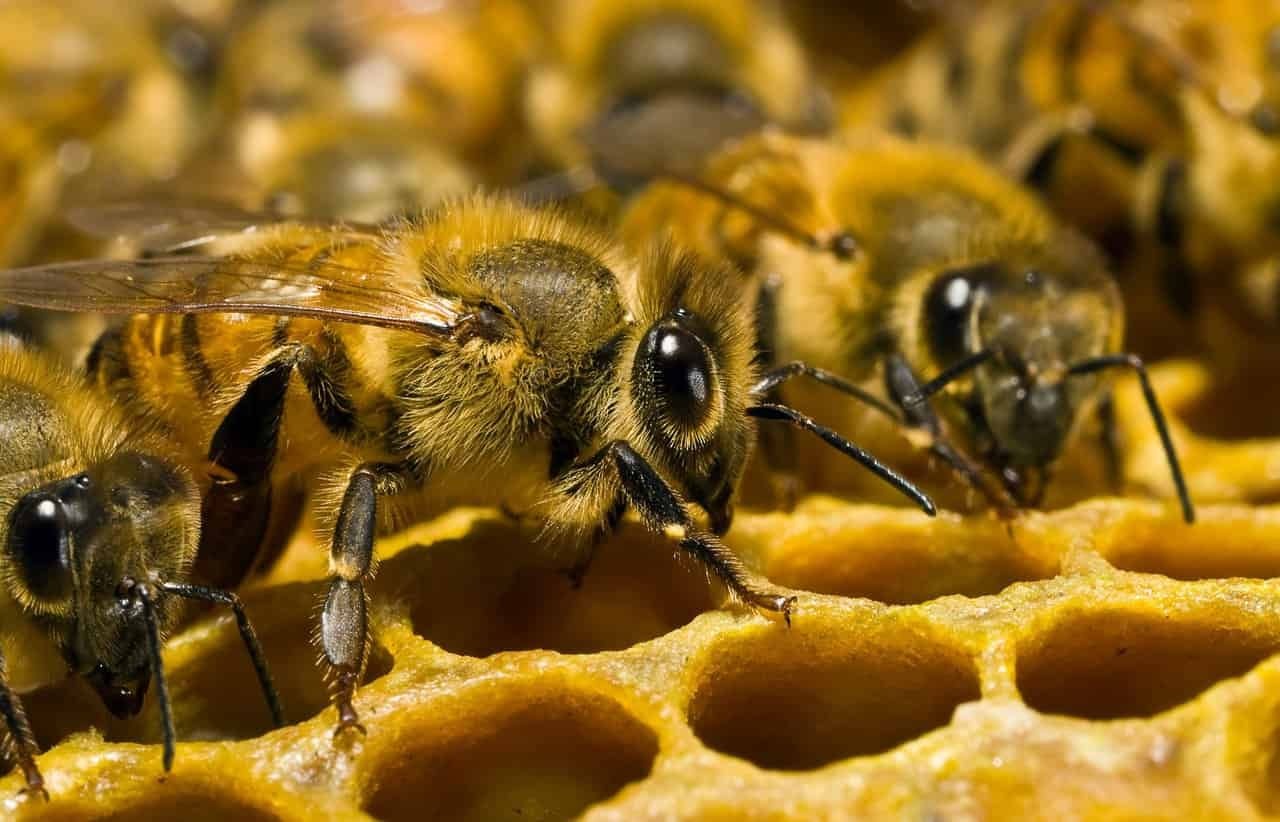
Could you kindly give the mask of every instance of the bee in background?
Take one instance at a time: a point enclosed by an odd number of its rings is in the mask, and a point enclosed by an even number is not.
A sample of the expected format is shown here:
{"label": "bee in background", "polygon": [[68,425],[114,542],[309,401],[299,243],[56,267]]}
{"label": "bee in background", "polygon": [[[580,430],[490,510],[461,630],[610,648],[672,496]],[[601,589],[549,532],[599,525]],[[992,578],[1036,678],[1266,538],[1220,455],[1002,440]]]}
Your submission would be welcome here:
{"label": "bee in background", "polygon": [[[758,388],[773,389],[800,376],[844,393],[888,417],[1003,512],[1038,503],[1053,469],[1090,413],[1100,413],[1113,476],[1120,472],[1108,389],[1099,372],[1124,367],[1137,373],[1166,454],[1186,521],[1194,515],[1172,442],[1141,360],[1122,350],[1124,316],[1119,292],[1093,245],[1057,223],[1035,197],[964,151],[881,139],[860,146],[763,134],[730,147],[711,162],[699,186],[668,182],[651,187],[635,199],[621,222],[628,236],[644,243],[665,232],[708,257],[733,259],[760,290],[758,309],[763,349],[774,368]],[[877,376],[883,381],[883,396],[858,385]],[[785,470],[788,450],[773,455]]]}
{"label": "bee in background", "polygon": [[1042,191],[1063,218],[1083,229],[1118,259],[1138,346],[1153,353],[1189,353],[1188,342],[1220,347],[1202,336],[1222,317],[1233,329],[1229,346],[1239,348],[1242,330],[1275,349],[1280,336],[1280,232],[1275,221],[1280,199],[1280,6],[1271,2],[1187,0],[1135,0],[1128,2],[1019,3],[1002,1],[973,7],[844,101],[842,118],[848,127],[882,126],[910,136],[970,145]]}
{"label": "bee in background", "polygon": [[550,56],[530,73],[525,111],[534,138],[549,165],[572,176],[571,185],[582,190],[601,181],[622,190],[664,172],[695,173],[704,158],[726,141],[770,125],[805,132],[823,130],[829,123],[828,102],[778,6],[769,0],[645,0],[639,3],[610,0],[558,0],[550,11]]}
{"label": "bee in background", "polygon": [[[593,540],[633,507],[646,525],[712,572],[742,603],[789,618],[794,598],[752,575],[717,537],[729,527],[738,482],[754,438],[753,418],[780,420],[807,430],[874,471],[932,514],[932,503],[911,485],[840,436],[787,406],[761,401],[751,366],[752,333],[741,295],[725,272],[661,248],[641,257],[627,254],[591,228],[552,211],[530,209],[505,200],[477,198],[441,208],[420,221],[397,223],[379,230],[287,222],[210,238],[201,248],[208,256],[159,257],[132,262],[88,261],[0,273],[0,298],[41,307],[138,313],[101,342],[92,366],[98,380],[142,417],[159,417],[180,441],[204,453],[237,492],[221,496],[221,515],[205,500],[206,516],[233,523],[247,517],[226,511],[268,500],[272,484],[293,476],[313,477],[320,518],[331,528],[331,582],[318,631],[324,660],[333,677],[339,730],[361,727],[352,700],[367,659],[366,583],[373,571],[374,535],[460,504],[498,505],[542,519],[550,536],[585,559]],[[704,511],[710,527],[701,526],[689,505]]]}
{"label": "bee in background", "polygon": [[538,29],[531,15],[518,0],[447,0],[426,5],[396,0],[286,0],[268,5],[248,18],[226,50],[217,91],[218,106],[236,145],[257,141],[265,129],[291,130],[288,119],[328,117],[331,124],[354,120],[382,124],[390,131],[405,131],[458,156],[494,185],[519,179],[528,160],[518,126],[521,79],[539,44]]}
{"label": "bee in background", "polygon": [[42,232],[61,202],[170,178],[177,170],[197,137],[191,98],[180,77],[147,34],[145,17],[131,10],[105,9],[101,3],[74,1],[56,3],[18,0],[0,4],[0,117],[5,127],[0,149],[0,208],[17,219],[4,221],[0,258],[10,265],[39,252]]}
{"label": "bee in background", "polygon": [[231,606],[277,727],[283,716],[259,643],[238,598],[232,593],[187,582],[200,534],[200,490],[185,457],[163,437],[139,424],[99,392],[46,356],[18,345],[10,338],[0,343],[0,421],[5,433],[0,452],[0,648],[0,716],[30,792],[46,794],[36,761],[37,744],[17,694],[72,673],[86,678],[114,716],[132,716],[140,710],[149,683],[154,677],[164,731],[164,768],[169,771],[174,755],[175,732],[160,653],[164,637],[178,624],[183,600],[194,599]]}
{"label": "bee in background", "polygon": [[420,212],[453,196],[465,194],[476,186],[463,161],[410,123],[355,117],[336,120],[328,111],[285,118],[259,117],[235,132],[230,145],[220,145],[186,169],[177,189],[186,200],[225,204],[249,213],[284,218],[306,218],[353,221],[372,224]]}

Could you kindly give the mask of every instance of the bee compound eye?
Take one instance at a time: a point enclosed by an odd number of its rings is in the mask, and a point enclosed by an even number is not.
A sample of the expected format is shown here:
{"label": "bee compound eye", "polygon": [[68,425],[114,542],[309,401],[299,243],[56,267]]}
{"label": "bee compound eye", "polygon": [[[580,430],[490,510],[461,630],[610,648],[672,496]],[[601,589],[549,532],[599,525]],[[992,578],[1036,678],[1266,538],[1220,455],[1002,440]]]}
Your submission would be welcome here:
{"label": "bee compound eye", "polygon": [[654,393],[668,417],[674,422],[686,428],[696,427],[706,416],[712,404],[712,366],[706,345],[695,333],[673,322],[657,325],[647,336],[644,348],[644,362]]}
{"label": "bee compound eye", "polygon": [[62,504],[54,497],[42,493],[28,495],[22,498],[15,507],[10,520],[8,539],[8,548],[30,592],[41,599],[56,599],[68,595],[70,588],[70,544],[69,525]]}
{"label": "bee compound eye", "polygon": [[962,358],[966,352],[966,333],[974,295],[974,284],[966,273],[958,272],[941,278],[931,286],[925,299],[924,318],[929,342],[935,356],[942,362],[949,362]]}

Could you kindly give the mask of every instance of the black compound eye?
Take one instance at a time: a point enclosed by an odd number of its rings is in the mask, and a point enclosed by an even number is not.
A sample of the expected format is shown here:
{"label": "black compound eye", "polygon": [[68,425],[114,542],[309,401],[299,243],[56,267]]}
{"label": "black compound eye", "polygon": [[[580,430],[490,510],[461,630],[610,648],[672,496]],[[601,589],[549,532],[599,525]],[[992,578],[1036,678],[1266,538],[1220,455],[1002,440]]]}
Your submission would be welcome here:
{"label": "black compound eye", "polygon": [[706,345],[696,334],[674,322],[666,322],[655,326],[644,339],[639,363],[655,397],[669,419],[684,428],[695,428],[705,419],[712,406],[712,366]]}
{"label": "black compound eye", "polygon": [[968,353],[967,335],[973,303],[976,293],[976,285],[969,272],[965,271],[946,275],[937,280],[930,288],[926,296],[924,315],[927,337],[933,356],[941,363],[948,364],[964,357]]}
{"label": "black compound eye", "polygon": [[31,593],[41,599],[51,600],[63,598],[69,594],[71,585],[70,564],[70,533],[66,514],[61,503],[50,495],[40,493],[26,495],[16,504],[10,519],[8,542],[8,549]]}

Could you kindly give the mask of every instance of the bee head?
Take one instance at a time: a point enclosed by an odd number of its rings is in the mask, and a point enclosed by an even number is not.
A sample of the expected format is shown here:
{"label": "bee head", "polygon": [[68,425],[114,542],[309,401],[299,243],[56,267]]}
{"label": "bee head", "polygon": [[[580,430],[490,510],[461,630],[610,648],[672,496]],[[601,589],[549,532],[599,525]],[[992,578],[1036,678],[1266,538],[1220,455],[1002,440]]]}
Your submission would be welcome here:
{"label": "bee head", "polygon": [[745,413],[749,375],[750,346],[739,299],[730,288],[733,279],[724,272],[703,268],[687,257],[663,264],[665,276],[654,278],[660,292],[650,293],[643,303],[646,317],[632,357],[629,378],[630,407],[634,408],[640,441],[649,443],[650,459],[655,459],[689,499],[707,511],[713,530],[724,532],[731,522],[733,499],[751,447],[753,430]]}
{"label": "bee head", "polygon": [[779,15],[761,3],[718,3],[713,0],[647,0],[637,3],[567,0],[563,19],[573,23],[558,34],[561,66],[548,71],[534,100],[542,99],[550,123],[552,110],[564,112],[563,137],[588,148],[593,168],[616,186],[636,185],[662,172],[695,173],[707,156],[728,141],[756,131],[771,121],[799,130],[814,130],[828,121],[827,100],[817,90],[797,39]]}
{"label": "bee head", "polygon": [[[7,542],[8,563],[20,584],[22,604],[52,630],[72,671],[85,676],[100,694],[106,707],[117,716],[133,715],[140,709],[151,671],[142,603],[135,593],[136,583],[178,577],[186,570],[196,547],[199,506],[196,488],[185,470],[157,457],[126,451],[97,463],[81,474],[44,485],[22,496],[9,513]],[[157,627],[162,635],[179,616],[175,602],[156,594],[154,604]]]}
{"label": "bee head", "polygon": [[408,126],[337,130],[327,117],[320,124],[295,120],[290,126],[299,132],[295,138],[282,140],[281,155],[267,176],[268,210],[285,218],[323,215],[373,224],[419,211],[423,203],[436,203],[448,195],[464,192],[472,186],[468,175],[457,160],[427,141],[414,138],[407,131]]}
{"label": "bee head", "polygon": [[1119,301],[1113,285],[1088,281],[1091,287],[1077,287],[1078,280],[1046,265],[987,263],[946,271],[932,283],[925,299],[925,322],[934,360],[947,366],[984,352],[991,354],[973,370],[971,386],[972,406],[980,415],[994,448],[1009,465],[1044,467],[1056,459],[1100,386],[1096,374],[1072,374],[1071,365],[1117,350],[1119,343]]}

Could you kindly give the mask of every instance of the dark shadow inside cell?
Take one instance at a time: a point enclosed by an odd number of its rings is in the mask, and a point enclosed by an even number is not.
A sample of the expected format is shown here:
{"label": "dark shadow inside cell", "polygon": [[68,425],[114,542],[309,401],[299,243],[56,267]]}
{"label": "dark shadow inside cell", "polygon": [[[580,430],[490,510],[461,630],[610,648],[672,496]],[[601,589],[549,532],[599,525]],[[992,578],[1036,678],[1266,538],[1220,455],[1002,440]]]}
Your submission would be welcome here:
{"label": "dark shadow inside cell", "polygon": [[707,580],[704,572],[676,556],[672,545],[628,523],[600,546],[578,587],[566,571],[573,559],[559,560],[517,528],[494,523],[476,529],[465,538],[407,550],[392,560],[413,563],[412,577],[396,594],[410,602],[410,618],[416,633],[451,652],[480,657],[503,651],[546,649],[575,654],[622,649],[659,637],[692,621],[698,614],[717,607],[719,593]]}
{"label": "dark shadow inside cell", "polygon": [[234,818],[238,822],[267,822],[280,818],[267,807],[259,807],[247,804],[228,795],[225,789],[201,783],[190,784],[181,777],[168,777],[164,785],[156,789],[153,796],[116,804],[111,812],[105,814],[101,806],[82,802],[80,797],[57,798],[39,815],[44,820],[81,820],[89,818],[112,822],[146,819],[164,820],[179,819],[189,822],[217,822]]}
{"label": "dark shadow inside cell", "polygon": [[381,820],[568,820],[648,775],[658,752],[657,735],[612,699],[542,681],[522,684],[504,683],[460,711],[441,706],[419,717],[403,718],[416,732],[375,754],[369,770],[374,782],[363,809]]}
{"label": "dark shadow inside cell", "polygon": [[1181,580],[1222,579],[1243,577],[1262,579],[1280,577],[1280,520],[1251,509],[1241,509],[1202,517],[1194,526],[1188,527],[1162,519],[1129,520],[1097,547],[1109,563],[1122,570],[1158,574]]}
{"label": "dark shadow inside cell", "polygon": [[1040,634],[1021,642],[1017,664],[1017,687],[1027,705],[1038,711],[1097,720],[1150,717],[1189,701],[1222,680],[1242,675],[1280,649],[1280,633],[1268,626],[1246,627],[1237,613],[1218,613],[1211,609],[1187,616],[1107,610],[1067,617]]}
{"label": "dark shadow inside cell", "polygon": [[723,641],[710,648],[689,708],[689,718],[694,731],[707,746],[773,770],[809,770],[852,757],[880,754],[947,724],[957,706],[981,697],[974,665],[965,653],[909,629],[855,625],[826,629],[807,629],[799,618],[795,628],[771,630],[751,638]]}
{"label": "dark shadow inside cell", "polygon": [[1202,436],[1228,442],[1280,437],[1280,415],[1274,411],[1280,404],[1280,389],[1273,378],[1262,379],[1255,376],[1251,378],[1245,376],[1219,379],[1207,391],[1177,412],[1177,416],[1193,431]]}

